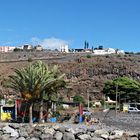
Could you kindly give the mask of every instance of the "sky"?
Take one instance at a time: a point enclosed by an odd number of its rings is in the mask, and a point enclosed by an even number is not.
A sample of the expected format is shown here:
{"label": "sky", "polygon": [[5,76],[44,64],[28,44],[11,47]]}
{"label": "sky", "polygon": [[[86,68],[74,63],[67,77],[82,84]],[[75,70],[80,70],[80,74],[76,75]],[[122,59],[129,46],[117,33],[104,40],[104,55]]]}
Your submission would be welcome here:
{"label": "sky", "polygon": [[127,51],[140,52],[140,0],[0,0],[0,46],[20,46],[24,44],[34,44],[32,45],[40,44],[48,48],[53,48],[60,45],[65,44],[69,44],[70,48],[84,48],[84,44],[85,40],[89,42],[89,46],[97,47],[101,45],[105,48],[110,48],[121,49]]}

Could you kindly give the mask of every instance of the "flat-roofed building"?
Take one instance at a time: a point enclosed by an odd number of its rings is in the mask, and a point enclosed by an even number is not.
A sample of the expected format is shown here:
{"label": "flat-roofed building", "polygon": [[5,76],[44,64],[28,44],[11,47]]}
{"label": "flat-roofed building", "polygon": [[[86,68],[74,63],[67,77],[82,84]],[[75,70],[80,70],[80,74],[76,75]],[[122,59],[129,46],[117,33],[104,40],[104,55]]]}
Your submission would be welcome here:
{"label": "flat-roofed building", "polygon": [[60,47],[60,52],[63,52],[68,53],[69,52],[68,45],[66,44],[61,46]]}
{"label": "flat-roofed building", "polygon": [[13,52],[13,50],[16,48],[13,46],[0,46],[0,53]]}
{"label": "flat-roofed building", "polygon": [[32,50],[33,48],[33,46],[28,44],[24,44],[26,45],[23,45],[22,49],[23,47],[23,50]]}

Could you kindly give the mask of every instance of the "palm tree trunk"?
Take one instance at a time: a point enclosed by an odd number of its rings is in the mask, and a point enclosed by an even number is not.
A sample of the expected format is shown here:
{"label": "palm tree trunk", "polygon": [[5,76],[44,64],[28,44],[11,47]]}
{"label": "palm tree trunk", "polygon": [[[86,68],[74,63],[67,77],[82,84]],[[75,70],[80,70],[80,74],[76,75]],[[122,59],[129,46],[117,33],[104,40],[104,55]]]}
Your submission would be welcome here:
{"label": "palm tree trunk", "polygon": [[39,122],[42,123],[44,122],[43,115],[43,98],[40,103],[40,111],[39,118]]}
{"label": "palm tree trunk", "polygon": [[33,123],[32,119],[33,115],[33,103],[31,102],[29,109],[29,123]]}

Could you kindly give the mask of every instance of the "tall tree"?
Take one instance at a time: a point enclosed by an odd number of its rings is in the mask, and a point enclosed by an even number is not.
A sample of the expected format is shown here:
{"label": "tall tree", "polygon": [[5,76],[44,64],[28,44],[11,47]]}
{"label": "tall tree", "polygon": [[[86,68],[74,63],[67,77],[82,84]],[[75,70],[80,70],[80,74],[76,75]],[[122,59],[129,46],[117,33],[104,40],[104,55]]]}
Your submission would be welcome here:
{"label": "tall tree", "polygon": [[84,49],[87,49],[87,42],[85,40],[84,45]]}
{"label": "tall tree", "polygon": [[116,96],[116,91],[120,97],[120,101],[121,103],[126,102],[139,102],[140,100],[140,83],[133,79],[125,76],[124,77],[120,77],[110,81],[107,81],[105,84],[103,91],[105,95],[110,97],[110,98],[115,100]]}
{"label": "tall tree", "polygon": [[88,49],[89,47],[89,43],[87,42],[86,48]]}
{"label": "tall tree", "polygon": [[48,66],[43,63],[42,61],[39,61],[33,64],[30,64],[25,68],[18,70],[20,69],[15,69],[15,74],[11,76],[10,77],[10,87],[15,90],[15,91],[20,93],[22,98],[27,100],[30,101],[30,113],[29,111],[30,118],[30,122],[32,122],[32,111],[33,101],[36,100],[40,100],[40,121],[42,120],[43,114],[43,99],[47,96],[49,100],[47,101],[49,102],[51,96],[52,96],[56,93],[60,86],[61,88],[62,86],[62,82],[64,86],[65,85],[64,76],[64,74],[62,75],[59,73],[58,68],[59,67],[55,66],[50,70],[49,70]]}
{"label": "tall tree", "polygon": [[37,72],[35,68],[34,69],[34,65],[29,64],[26,68],[22,69],[16,69],[14,70],[15,74],[11,76],[9,76],[10,78],[10,83],[9,87],[13,89],[17,92],[20,93],[22,98],[26,100],[30,101],[29,115],[30,119],[30,123],[32,123],[32,114],[33,100],[37,98],[38,97],[37,88],[39,86],[37,86],[39,82],[38,83],[39,79],[37,77]]}

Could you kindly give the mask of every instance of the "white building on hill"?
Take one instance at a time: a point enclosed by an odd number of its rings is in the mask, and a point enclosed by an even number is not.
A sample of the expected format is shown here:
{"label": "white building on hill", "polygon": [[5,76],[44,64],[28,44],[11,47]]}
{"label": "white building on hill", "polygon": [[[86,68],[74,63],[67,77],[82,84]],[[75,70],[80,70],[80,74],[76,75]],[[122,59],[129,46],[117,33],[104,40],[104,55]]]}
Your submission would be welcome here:
{"label": "white building on hill", "polygon": [[33,48],[33,46],[29,44],[24,44],[22,47],[23,50],[32,50]]}
{"label": "white building on hill", "polygon": [[68,53],[69,52],[69,48],[67,44],[63,45],[61,45],[59,50],[61,51],[59,52],[63,52]]}
{"label": "white building on hill", "polygon": [[93,50],[93,53],[96,55],[101,55],[114,54],[125,54],[123,50],[118,50],[111,48],[107,48],[109,49],[97,49]]}
{"label": "white building on hill", "polygon": [[12,51],[16,48],[15,47],[11,46],[0,46],[0,53],[10,52],[14,52]]}

